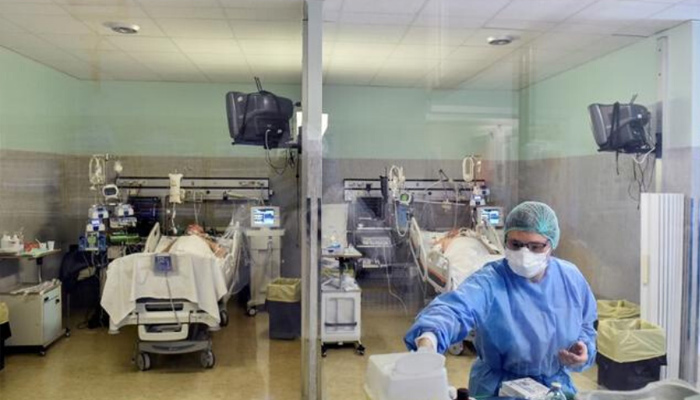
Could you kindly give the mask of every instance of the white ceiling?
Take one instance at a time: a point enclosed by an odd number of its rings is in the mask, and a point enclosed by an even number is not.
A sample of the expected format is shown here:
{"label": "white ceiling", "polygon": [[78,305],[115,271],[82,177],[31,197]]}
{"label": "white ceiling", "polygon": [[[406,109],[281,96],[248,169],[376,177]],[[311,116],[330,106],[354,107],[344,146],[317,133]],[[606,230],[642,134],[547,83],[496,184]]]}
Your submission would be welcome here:
{"label": "white ceiling", "polygon": [[[628,45],[686,20],[700,18],[700,0],[325,0],[324,67],[326,83],[335,84],[446,88],[512,89],[543,79]],[[250,83],[253,76],[260,76],[264,83],[299,83],[301,75],[301,34],[302,0],[0,0],[0,45],[80,79],[109,80]],[[118,35],[103,25],[114,21],[139,24],[141,31],[135,36]],[[487,37],[504,33],[518,38],[510,46],[496,47],[485,44]]]}

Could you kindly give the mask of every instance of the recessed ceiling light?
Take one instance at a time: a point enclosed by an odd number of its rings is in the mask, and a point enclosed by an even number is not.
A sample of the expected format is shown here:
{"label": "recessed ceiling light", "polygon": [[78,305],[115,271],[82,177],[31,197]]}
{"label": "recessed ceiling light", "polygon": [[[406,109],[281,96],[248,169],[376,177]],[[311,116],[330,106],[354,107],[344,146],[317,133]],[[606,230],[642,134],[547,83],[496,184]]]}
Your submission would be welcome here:
{"label": "recessed ceiling light", "polygon": [[492,36],[487,38],[487,40],[488,44],[496,46],[502,46],[510,44],[516,39],[512,36],[508,35],[503,35],[505,36]]}
{"label": "recessed ceiling light", "polygon": [[128,34],[126,35],[137,34],[141,28],[135,24],[131,24],[116,22],[105,22],[104,26],[109,28],[113,31],[120,34]]}

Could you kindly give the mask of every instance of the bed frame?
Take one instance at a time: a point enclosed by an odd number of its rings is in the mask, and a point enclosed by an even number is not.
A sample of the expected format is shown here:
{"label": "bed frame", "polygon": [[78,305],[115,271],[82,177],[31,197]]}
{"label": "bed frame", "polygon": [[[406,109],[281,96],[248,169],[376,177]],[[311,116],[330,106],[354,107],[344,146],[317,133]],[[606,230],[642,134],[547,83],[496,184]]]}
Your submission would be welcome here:
{"label": "bed frame", "polygon": [[[451,278],[452,274],[450,262],[442,253],[426,247],[423,240],[425,234],[419,226],[415,218],[412,218],[409,224],[410,235],[409,240],[410,249],[419,271],[421,277],[424,282],[428,282],[438,293],[444,293],[455,289]],[[498,236],[493,228],[482,228],[475,232],[471,230],[464,229],[459,232],[463,235],[476,234],[483,245],[493,253],[503,253],[502,247],[500,242],[495,244],[482,238],[487,238],[492,241],[498,241]],[[433,239],[439,239],[448,233],[435,233]]]}
{"label": "bed frame", "polygon": [[[242,234],[241,230],[236,230],[231,240],[231,244],[225,263],[231,263],[234,272],[227,293],[218,301],[219,311],[219,316],[218,320],[199,308],[197,304],[183,299],[164,299],[142,298],[137,300],[135,309],[119,324],[119,328],[129,325],[137,326],[138,337],[135,344],[132,360],[141,372],[151,369],[151,354],[179,354],[195,352],[200,352],[200,362],[203,368],[212,368],[215,364],[215,357],[212,349],[211,332],[227,326],[229,322],[229,318],[226,308],[227,303],[233,293],[239,272],[242,249]],[[117,334],[118,330],[110,329],[110,334]]]}

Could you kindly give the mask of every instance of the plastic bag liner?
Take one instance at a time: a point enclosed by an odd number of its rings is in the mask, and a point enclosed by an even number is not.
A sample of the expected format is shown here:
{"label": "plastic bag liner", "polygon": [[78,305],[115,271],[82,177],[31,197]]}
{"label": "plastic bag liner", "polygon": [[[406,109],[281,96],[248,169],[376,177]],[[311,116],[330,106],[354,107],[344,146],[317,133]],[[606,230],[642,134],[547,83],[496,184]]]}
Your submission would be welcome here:
{"label": "plastic bag liner", "polygon": [[619,319],[640,318],[640,308],[637,304],[624,300],[598,300],[597,302],[598,320],[613,319]]}
{"label": "plastic bag liner", "polygon": [[294,278],[277,278],[268,285],[267,292],[267,300],[270,301],[290,303],[299,302],[301,301],[301,280]]}
{"label": "plastic bag liner", "polygon": [[640,319],[625,319],[623,320],[601,320],[598,329],[598,352],[612,360],[621,363],[641,361],[663,356],[666,352],[666,341],[664,331],[658,326]]}

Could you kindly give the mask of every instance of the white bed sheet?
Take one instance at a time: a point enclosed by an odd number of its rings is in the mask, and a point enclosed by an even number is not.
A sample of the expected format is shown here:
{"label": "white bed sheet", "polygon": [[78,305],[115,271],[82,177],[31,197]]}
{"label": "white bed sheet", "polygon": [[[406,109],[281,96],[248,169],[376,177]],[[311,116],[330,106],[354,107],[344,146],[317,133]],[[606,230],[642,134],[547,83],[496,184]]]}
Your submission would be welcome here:
{"label": "white bed sheet", "polygon": [[[467,236],[458,236],[453,239],[447,249],[443,253],[441,245],[436,244],[438,240],[445,236],[446,232],[420,231],[422,248],[425,253],[424,263],[427,267],[429,271],[429,275],[428,279],[432,279],[431,275],[436,275],[449,280],[450,284],[448,288],[453,289],[460,285],[464,280],[486,264],[503,258],[503,255],[497,254],[491,254],[484,244],[477,237]],[[449,271],[450,276],[447,278],[445,271],[430,261],[436,259],[436,257],[432,257],[430,253],[438,253],[446,258],[450,266]]]}
{"label": "white bed sheet", "polygon": [[[183,299],[197,304],[200,309],[204,311],[217,321],[220,320],[218,302],[227,294],[235,273],[240,241],[234,238],[234,245],[229,257],[223,259],[215,257],[210,249],[198,245],[195,240],[182,236],[183,241],[172,252],[174,263],[174,270],[166,275],[154,272],[154,253],[141,253],[129,255],[115,260],[108,266],[107,277],[100,305],[109,313],[111,326],[120,327],[130,313],[135,310],[137,300],[143,298],[168,299]],[[174,240],[163,236],[156,249],[161,250]]]}
{"label": "white bed sheet", "polygon": [[463,281],[485,265],[491,262],[502,259],[504,255],[497,255],[491,254],[485,246],[477,238],[465,236],[460,236],[453,239],[443,255],[448,259],[450,266],[450,273],[451,287],[455,288],[460,285]]}

